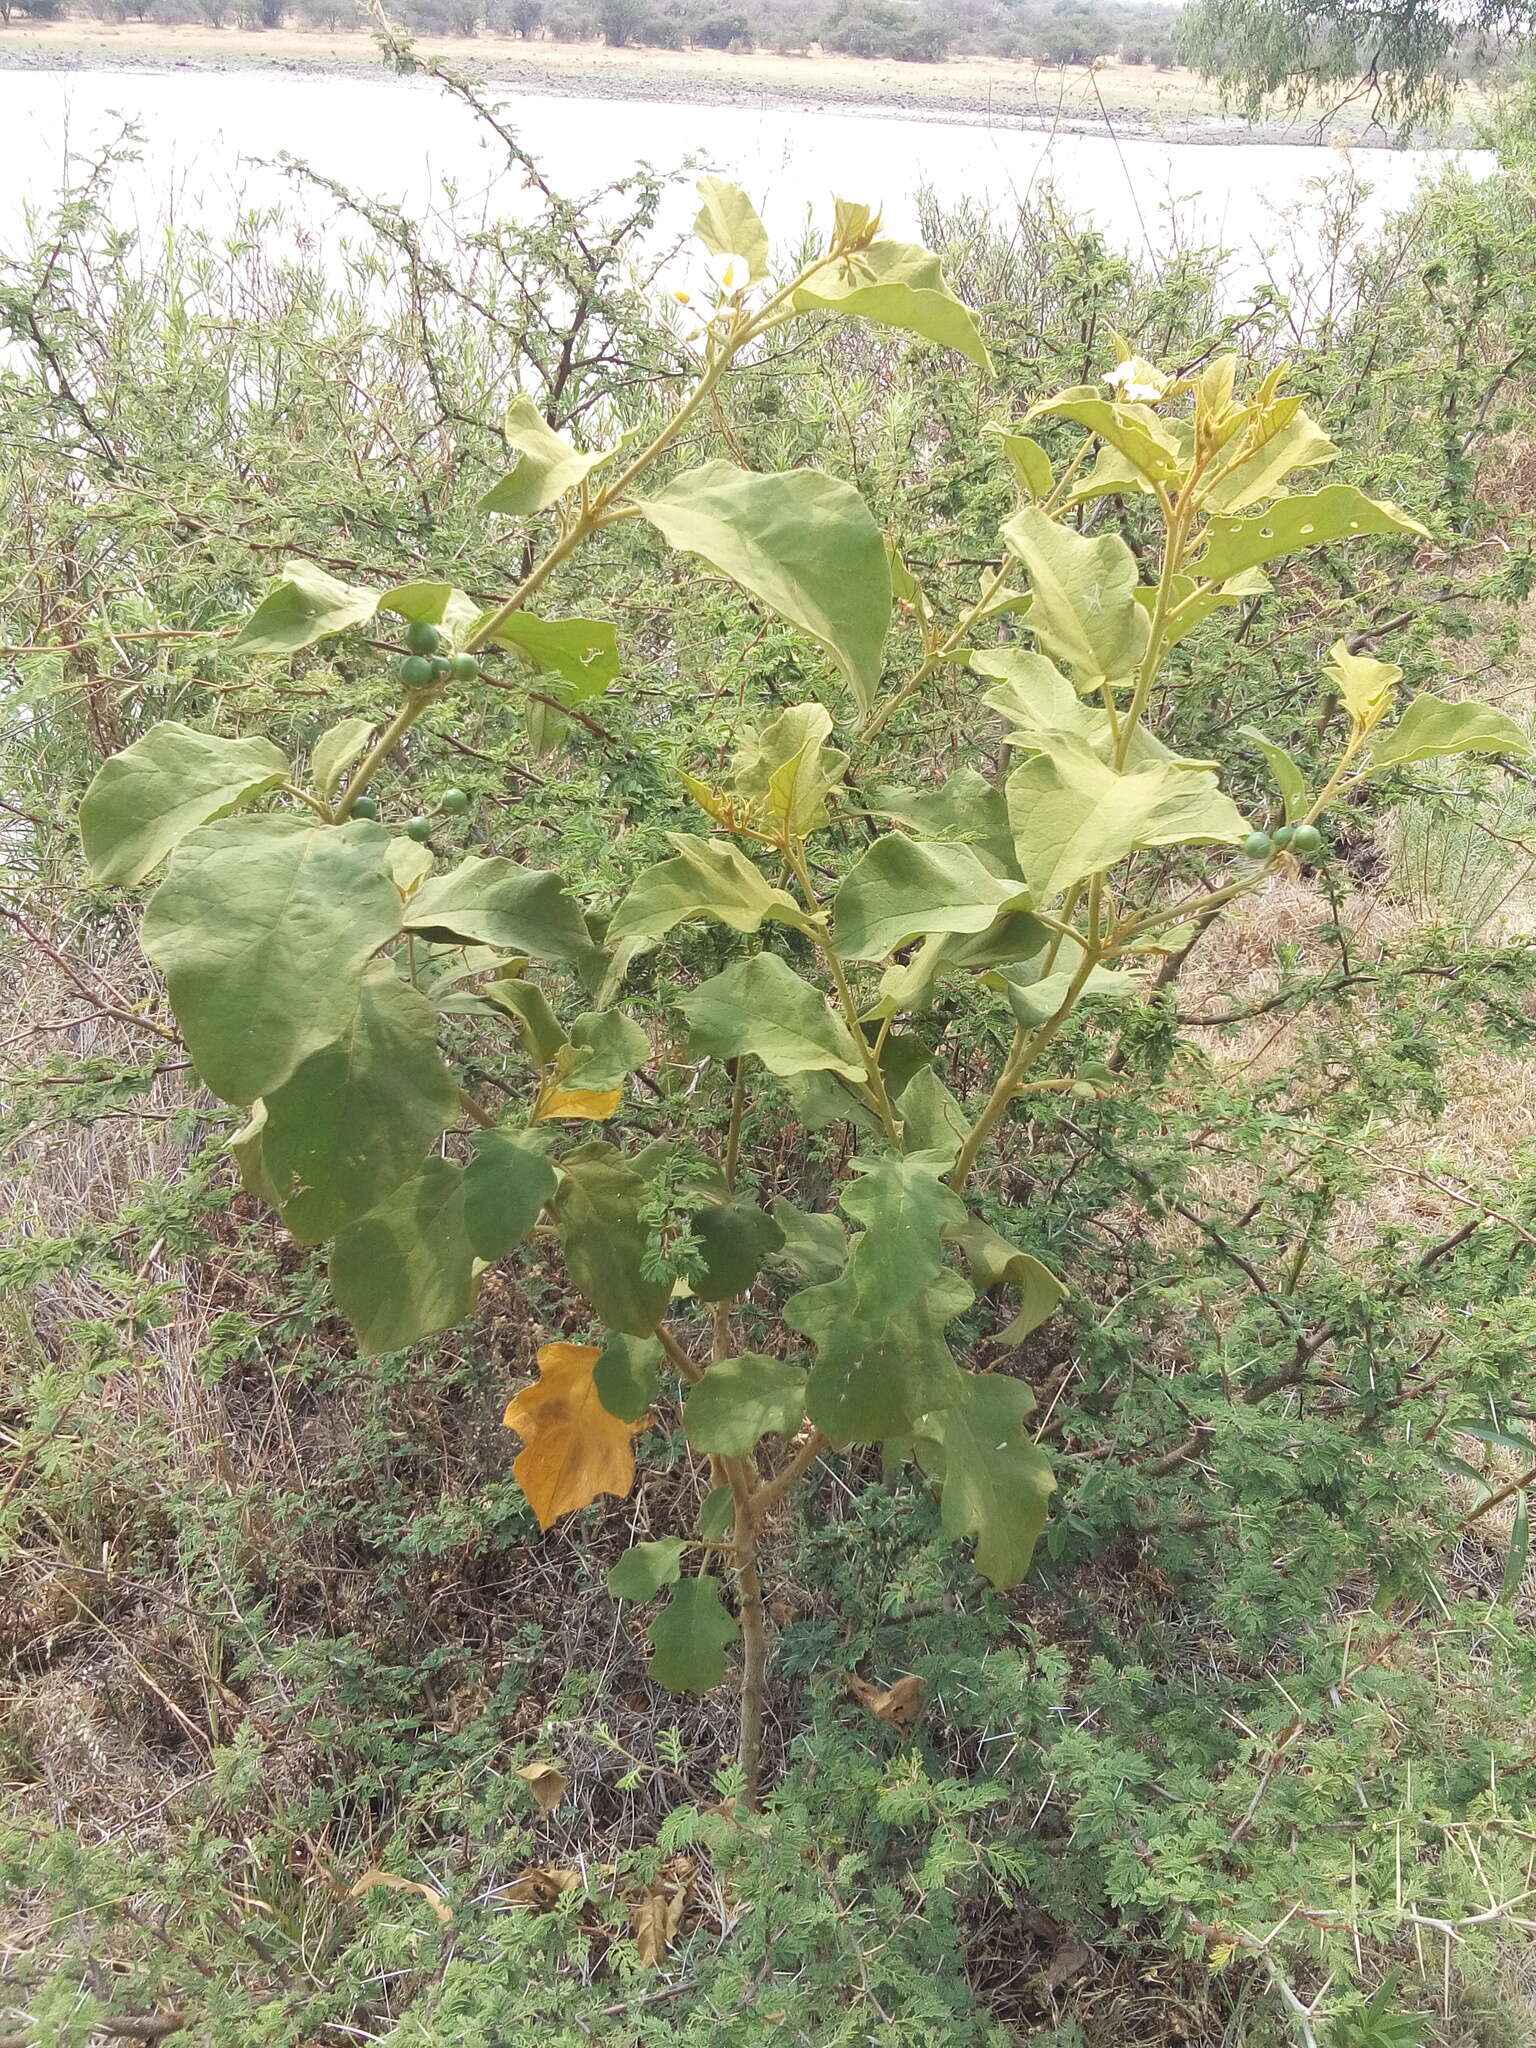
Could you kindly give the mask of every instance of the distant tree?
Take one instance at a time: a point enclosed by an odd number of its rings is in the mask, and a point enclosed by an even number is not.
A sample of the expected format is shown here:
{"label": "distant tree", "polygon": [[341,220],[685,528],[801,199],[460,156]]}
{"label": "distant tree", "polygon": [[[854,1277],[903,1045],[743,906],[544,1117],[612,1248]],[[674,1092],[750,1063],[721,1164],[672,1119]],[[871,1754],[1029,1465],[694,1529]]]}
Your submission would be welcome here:
{"label": "distant tree", "polygon": [[1484,61],[1497,48],[1528,39],[1536,25],[1536,0],[1193,0],[1180,18],[1177,41],[1185,59],[1255,111],[1270,97],[1281,94],[1294,107],[1316,92],[1351,86],[1371,95],[1381,117],[1400,126],[1444,109],[1459,61]]}
{"label": "distant tree", "polygon": [[603,41],[614,47],[624,47],[638,40],[638,32],[644,23],[648,11],[644,0],[598,0],[596,19]]}
{"label": "distant tree", "polygon": [[734,46],[750,46],[753,41],[752,27],[745,14],[739,12],[723,11],[707,16],[694,27],[692,41],[704,47],[719,50],[727,50]]}

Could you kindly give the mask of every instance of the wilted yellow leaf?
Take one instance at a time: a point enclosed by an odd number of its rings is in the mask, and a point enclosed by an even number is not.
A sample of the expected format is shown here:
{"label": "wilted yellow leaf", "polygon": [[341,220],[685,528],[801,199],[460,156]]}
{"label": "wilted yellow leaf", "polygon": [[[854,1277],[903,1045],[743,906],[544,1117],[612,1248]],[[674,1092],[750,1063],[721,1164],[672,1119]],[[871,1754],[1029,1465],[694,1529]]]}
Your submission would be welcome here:
{"label": "wilted yellow leaf", "polygon": [[547,1814],[553,1811],[564,1795],[568,1782],[564,1773],[557,1764],[544,1761],[534,1761],[519,1768],[517,1775],[528,1783],[531,1794],[541,1814]]}
{"label": "wilted yellow leaf", "polygon": [[563,1119],[605,1120],[615,1114],[622,1102],[623,1090],[621,1086],[607,1090],[592,1090],[552,1088],[539,1099],[532,1119],[533,1123]]}
{"label": "wilted yellow leaf", "polygon": [[611,1415],[599,1401],[592,1376],[601,1351],[593,1346],[553,1343],[538,1352],[539,1382],[518,1394],[507,1406],[502,1420],[523,1438],[525,1447],[513,1463],[513,1476],[533,1508],[541,1528],[547,1529],[558,1516],[587,1506],[602,1493],[625,1498],[634,1483],[633,1435],[649,1425],[649,1416],[631,1424]]}
{"label": "wilted yellow leaf", "polygon": [[453,1911],[441,1894],[432,1886],[377,1869],[369,1869],[360,1876],[349,1889],[349,1896],[356,1898],[378,1888],[415,1893],[425,1900],[441,1924],[450,1928],[454,1923]]}

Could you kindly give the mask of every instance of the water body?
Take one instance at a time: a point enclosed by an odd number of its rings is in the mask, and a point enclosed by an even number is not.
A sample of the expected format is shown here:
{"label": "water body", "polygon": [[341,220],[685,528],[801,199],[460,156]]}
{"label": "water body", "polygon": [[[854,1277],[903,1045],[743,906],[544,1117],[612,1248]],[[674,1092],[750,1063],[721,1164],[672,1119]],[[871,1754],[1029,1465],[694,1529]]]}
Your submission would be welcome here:
{"label": "water body", "polygon": [[[1472,152],[1367,150],[1238,143],[1179,143],[1032,132],[1013,126],[781,107],[747,108],[508,94],[503,101],[523,140],[558,189],[580,193],[642,162],[671,169],[690,156],[747,186],[776,238],[795,240],[811,208],[825,220],[831,193],[881,203],[891,233],[915,233],[917,193],[926,186],[948,202],[967,198],[1007,208],[1051,203],[1095,223],[1127,253],[1168,247],[1172,222],[1182,244],[1219,245],[1233,252],[1228,294],[1235,302],[1263,270],[1263,252],[1284,243],[1305,262],[1320,182],[1352,177],[1370,187],[1357,216],[1361,230],[1408,202],[1422,181],[1456,162],[1477,170],[1491,161]],[[144,131],[142,160],[121,175],[117,210],[149,230],[171,217],[217,225],[248,207],[283,202],[319,236],[334,232],[331,201],[260,164],[286,151],[380,200],[455,211],[461,219],[518,210],[518,189],[471,120],[428,81],[297,75],[272,71],[0,71],[0,236],[10,239],[23,205],[45,206],[64,180],[69,156],[90,152],[129,118]],[[685,226],[689,197],[678,192],[665,227]]]}

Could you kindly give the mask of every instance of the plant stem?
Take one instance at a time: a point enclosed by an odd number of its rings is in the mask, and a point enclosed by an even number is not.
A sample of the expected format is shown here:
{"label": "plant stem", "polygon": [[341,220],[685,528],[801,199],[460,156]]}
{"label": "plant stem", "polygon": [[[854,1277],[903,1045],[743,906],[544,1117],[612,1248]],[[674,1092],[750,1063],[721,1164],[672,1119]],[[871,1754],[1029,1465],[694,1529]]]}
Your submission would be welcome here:
{"label": "plant stem", "polygon": [[743,1662],[739,1710],[739,1759],[745,1783],[745,1802],[752,1811],[760,1809],[762,1792],[762,1737],[768,1661],[767,1622],[757,1555],[760,1525],[755,1508],[755,1473],[749,1460],[729,1459],[722,1461],[735,1504],[732,1543],[737,1578],[738,1616],[742,1636]]}
{"label": "plant stem", "polygon": [[742,1125],[744,1114],[746,1090],[746,1064],[743,1058],[738,1057],[731,1062],[733,1071],[731,1104],[723,1166],[723,1172],[728,1194],[734,1196],[736,1190]]}
{"label": "plant stem", "polygon": [[335,806],[334,815],[338,825],[347,820],[357,799],[366,789],[378,771],[429,706],[440,698],[441,690],[435,689],[411,693],[374,745],[363,757],[349,779],[347,790]]}

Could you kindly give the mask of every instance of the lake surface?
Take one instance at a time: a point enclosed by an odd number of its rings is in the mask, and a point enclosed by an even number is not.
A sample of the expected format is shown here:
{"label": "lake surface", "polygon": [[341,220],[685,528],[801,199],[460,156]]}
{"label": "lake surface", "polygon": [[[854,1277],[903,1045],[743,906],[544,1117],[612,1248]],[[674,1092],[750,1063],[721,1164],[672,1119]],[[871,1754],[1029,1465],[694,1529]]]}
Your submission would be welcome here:
{"label": "lake surface", "polygon": [[[1322,231],[1314,219],[1319,181],[1354,177],[1370,188],[1358,215],[1362,228],[1406,204],[1421,181],[1456,161],[1477,169],[1492,161],[1470,152],[1363,150],[1235,143],[1176,144],[1103,136],[1047,135],[1007,126],[782,107],[742,108],[508,94],[503,101],[524,142],[559,189],[578,193],[643,161],[671,169],[689,157],[740,180],[755,197],[776,239],[795,240],[811,206],[825,220],[830,193],[882,203],[891,233],[914,233],[918,190],[1011,206],[1051,204],[1094,221],[1127,253],[1168,246],[1171,216],[1183,244],[1219,244],[1233,252],[1227,294],[1235,302],[1263,271],[1262,252],[1284,245],[1304,269]],[[0,235],[10,239],[23,205],[44,206],[61,183],[69,155],[91,151],[126,117],[144,130],[143,160],[122,174],[118,209],[149,229],[169,216],[215,222],[251,205],[284,201],[322,234],[332,231],[330,201],[257,164],[286,150],[380,200],[457,208],[462,218],[518,210],[517,191],[471,121],[428,81],[297,75],[272,71],[0,71]],[[691,208],[680,192],[664,225],[681,230]]]}

